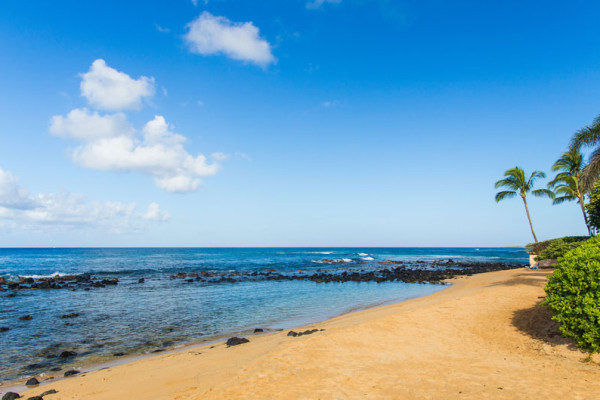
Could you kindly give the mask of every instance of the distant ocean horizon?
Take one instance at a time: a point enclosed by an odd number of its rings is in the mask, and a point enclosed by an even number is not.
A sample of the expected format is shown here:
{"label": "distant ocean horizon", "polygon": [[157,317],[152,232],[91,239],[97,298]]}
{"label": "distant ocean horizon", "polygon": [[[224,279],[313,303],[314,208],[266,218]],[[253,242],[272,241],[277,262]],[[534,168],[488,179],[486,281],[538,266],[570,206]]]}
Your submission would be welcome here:
{"label": "distant ocean horizon", "polygon": [[[451,260],[465,262],[528,264],[528,256],[523,247],[208,247],[96,247],[24,248],[0,248],[0,276],[9,281],[48,279],[52,277],[91,277],[99,281],[116,279],[119,283],[84,288],[75,284],[66,289],[11,290],[5,284],[0,296],[0,327],[10,328],[0,334],[4,349],[0,354],[0,383],[45,372],[53,368],[77,367],[83,363],[100,362],[122,355],[148,353],[230,335],[249,335],[257,328],[268,331],[315,323],[344,313],[431,294],[446,287],[438,284],[397,282],[339,282],[319,283],[308,280],[272,280],[273,275],[310,274],[320,271],[331,273],[349,273],[382,269],[390,262],[405,263],[408,268],[436,268],[436,262]],[[60,357],[63,352],[74,352],[75,356]],[[31,314],[31,320],[18,319]],[[72,318],[60,318],[71,313]]]}

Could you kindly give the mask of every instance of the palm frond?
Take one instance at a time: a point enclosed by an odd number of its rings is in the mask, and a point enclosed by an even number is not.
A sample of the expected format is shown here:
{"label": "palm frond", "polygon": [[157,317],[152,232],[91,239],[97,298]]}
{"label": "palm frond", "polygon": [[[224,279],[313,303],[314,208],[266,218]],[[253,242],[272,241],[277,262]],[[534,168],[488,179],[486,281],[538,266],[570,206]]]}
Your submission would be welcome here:
{"label": "palm frond", "polygon": [[582,189],[586,192],[591,192],[594,184],[598,179],[600,175],[600,147],[595,150],[591,153],[587,166],[583,169],[580,180]]}
{"label": "palm frond", "polygon": [[538,190],[534,190],[530,193],[536,197],[547,197],[553,199],[555,195],[551,190],[545,189],[536,189]]}
{"label": "palm frond", "polygon": [[533,186],[536,180],[540,178],[545,178],[546,176],[546,174],[544,172],[535,170],[537,171],[532,172],[528,181],[526,185],[527,189],[531,189]]}
{"label": "palm frond", "polygon": [[557,205],[567,201],[572,201],[578,198],[574,197],[568,196],[562,196],[560,197],[555,197],[553,200],[553,205]]}
{"label": "palm frond", "polygon": [[515,191],[501,191],[503,192],[498,192],[495,197],[495,201],[498,202],[502,201],[502,200],[515,197],[517,194],[517,192]]}

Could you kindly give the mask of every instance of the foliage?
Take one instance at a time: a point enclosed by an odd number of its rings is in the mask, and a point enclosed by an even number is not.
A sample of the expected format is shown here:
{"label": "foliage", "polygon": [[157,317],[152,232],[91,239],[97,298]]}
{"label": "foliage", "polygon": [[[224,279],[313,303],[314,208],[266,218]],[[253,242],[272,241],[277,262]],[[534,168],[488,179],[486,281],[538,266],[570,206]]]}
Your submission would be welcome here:
{"label": "foliage", "polygon": [[570,145],[570,149],[581,149],[582,146],[597,146],[590,155],[588,163],[582,171],[580,183],[585,192],[591,191],[600,174],[600,116],[598,116],[591,125],[581,129],[573,135]]}
{"label": "foliage", "polygon": [[[583,242],[590,238],[587,236],[567,236],[565,237],[557,238],[535,243],[530,243],[525,246],[526,250],[531,254],[536,254],[540,256],[539,260],[551,258],[557,258],[559,257],[548,257],[542,258],[541,256],[544,252],[545,254],[556,253],[553,249],[557,249],[565,245],[569,245],[575,243],[579,245]],[[561,256],[562,254],[558,255]]]}
{"label": "foliage", "polygon": [[505,199],[514,197],[518,195],[522,198],[534,241],[537,242],[537,238],[534,231],[530,216],[526,198],[528,193],[530,192],[537,197],[547,197],[554,198],[554,194],[551,190],[545,189],[539,189],[533,190],[535,181],[539,178],[545,178],[545,173],[540,171],[534,171],[527,180],[524,170],[519,167],[514,167],[504,172],[504,178],[495,183],[495,188],[503,188],[504,190],[497,193],[495,197],[496,202],[499,202]]}
{"label": "foliage", "polygon": [[502,188],[509,189],[497,193],[495,197],[496,202],[499,202],[505,199],[514,197],[518,194],[522,197],[526,197],[526,194],[530,192],[537,197],[553,197],[553,193],[549,190],[543,189],[532,190],[535,182],[539,178],[545,178],[546,176],[544,172],[538,171],[533,172],[528,179],[526,179],[524,170],[519,167],[515,167],[508,170],[504,173],[504,179],[500,180],[495,183],[495,188]]}
{"label": "foliage", "polygon": [[600,229],[600,181],[595,183],[592,191],[590,195],[590,199],[589,203],[585,206],[588,217],[588,223],[597,233]]}
{"label": "foliage", "polygon": [[568,237],[556,239],[552,241],[547,247],[542,250],[536,258],[536,261],[539,261],[549,259],[556,259],[564,256],[568,252],[578,247],[584,243],[590,237],[585,236],[583,237]]}
{"label": "foliage", "polygon": [[600,352],[600,237],[593,237],[580,246],[564,255],[559,261],[554,272],[545,288],[547,297],[543,304],[549,307],[553,314],[552,319],[559,323],[559,329],[563,335],[575,339],[578,346],[590,353]]}

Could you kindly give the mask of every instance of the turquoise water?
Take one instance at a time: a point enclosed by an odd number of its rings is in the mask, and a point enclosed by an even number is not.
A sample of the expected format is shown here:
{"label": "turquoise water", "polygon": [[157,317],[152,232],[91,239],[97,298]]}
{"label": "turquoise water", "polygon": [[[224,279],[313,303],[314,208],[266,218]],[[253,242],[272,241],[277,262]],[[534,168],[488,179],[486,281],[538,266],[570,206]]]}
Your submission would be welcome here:
{"label": "turquoise water", "polygon": [[[526,263],[529,258],[523,248],[262,248],[252,249],[125,248],[121,249],[0,249],[0,276],[10,279],[20,276],[48,276],[56,274],[90,274],[97,277],[117,277],[119,285],[90,289],[28,290],[16,291],[14,297],[7,296],[10,291],[0,293],[0,326],[11,329],[0,334],[2,349],[0,356],[0,382],[37,374],[58,367],[64,369],[91,359],[98,360],[110,358],[116,353],[135,354],[170,348],[218,336],[251,333],[254,328],[283,329],[319,321],[350,311],[425,295],[444,289],[444,285],[395,282],[365,282],[319,283],[295,280],[242,279],[238,281],[200,281],[188,282],[184,279],[169,279],[173,274],[205,271],[209,274],[238,278],[239,272],[251,277],[253,272],[310,273],[318,270],[337,271],[365,270],[381,267],[383,261],[425,262],[418,267],[428,268],[436,260]],[[74,359],[63,360],[57,355],[66,350],[78,353]],[[59,317],[68,313],[78,313],[79,317],[64,319]],[[18,319],[26,313],[34,317],[28,321]]]}

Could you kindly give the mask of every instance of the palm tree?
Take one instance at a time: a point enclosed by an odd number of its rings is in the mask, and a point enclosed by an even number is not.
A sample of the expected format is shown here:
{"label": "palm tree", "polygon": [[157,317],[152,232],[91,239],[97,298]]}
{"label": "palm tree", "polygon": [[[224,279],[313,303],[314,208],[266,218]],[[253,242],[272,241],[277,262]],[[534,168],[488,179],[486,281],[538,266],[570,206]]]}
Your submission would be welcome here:
{"label": "palm tree", "polygon": [[576,200],[580,205],[588,232],[591,236],[591,231],[589,225],[584,203],[584,192],[581,188],[580,181],[582,172],[585,168],[583,157],[578,148],[570,148],[566,153],[565,151],[552,167],[552,171],[559,172],[553,180],[548,183],[548,188],[553,190],[558,197],[554,197],[553,204],[560,204],[566,201],[571,201]]}
{"label": "palm tree", "polygon": [[571,140],[570,149],[575,149],[580,150],[582,146],[598,146],[591,154],[587,166],[582,171],[579,183],[584,192],[591,192],[594,184],[600,175],[600,115],[593,122],[591,126],[587,126],[575,133]]}
{"label": "palm tree", "polygon": [[528,179],[526,179],[524,170],[519,167],[515,167],[508,170],[503,174],[505,178],[500,180],[495,183],[495,188],[505,188],[511,190],[505,190],[497,193],[495,197],[496,202],[499,202],[505,199],[514,197],[518,195],[522,198],[533,237],[535,242],[538,242],[532,224],[526,198],[528,193],[530,192],[537,197],[554,197],[554,193],[547,189],[540,189],[532,190],[535,182],[539,178],[545,178],[545,173],[540,171],[534,171]]}

